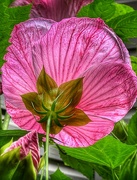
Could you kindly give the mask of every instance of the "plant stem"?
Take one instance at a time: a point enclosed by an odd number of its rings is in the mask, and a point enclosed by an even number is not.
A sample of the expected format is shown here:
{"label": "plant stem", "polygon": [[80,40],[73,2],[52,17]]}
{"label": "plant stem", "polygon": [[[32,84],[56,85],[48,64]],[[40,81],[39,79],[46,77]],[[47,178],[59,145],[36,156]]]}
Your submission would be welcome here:
{"label": "plant stem", "polygon": [[3,130],[7,130],[9,125],[10,119],[10,117],[8,113],[6,112],[4,119],[4,121],[2,127]]}
{"label": "plant stem", "polygon": [[119,140],[116,135],[112,132],[111,131],[112,136],[116,139]]}
{"label": "plant stem", "polygon": [[124,133],[125,131],[126,136],[128,136],[128,132],[127,131],[121,122],[120,120],[120,124],[123,129]]}
{"label": "plant stem", "polygon": [[46,132],[46,140],[44,148],[45,153],[46,151],[45,155],[45,159],[46,173],[46,180],[48,180],[49,175],[48,171],[49,173],[49,135],[50,131],[51,117],[53,115],[50,114],[47,121]]}
{"label": "plant stem", "polygon": [[0,131],[2,128],[2,116],[1,103],[1,95],[0,97]]}

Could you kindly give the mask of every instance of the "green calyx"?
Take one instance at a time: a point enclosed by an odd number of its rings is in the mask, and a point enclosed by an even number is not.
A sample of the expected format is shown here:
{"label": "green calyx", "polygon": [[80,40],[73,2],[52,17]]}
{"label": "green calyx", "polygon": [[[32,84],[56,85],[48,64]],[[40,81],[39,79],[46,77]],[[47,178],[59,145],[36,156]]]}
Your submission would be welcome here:
{"label": "green calyx", "polygon": [[32,92],[25,94],[21,96],[24,103],[26,107],[32,114],[40,117],[39,124],[40,122],[42,126],[45,131],[46,131],[46,124],[49,117],[51,117],[50,133],[52,134],[56,134],[60,132],[60,131],[63,127],[68,125],[73,126],[82,126],[88,123],[90,120],[88,117],[82,110],[75,108],[81,99],[83,86],[83,78],[77,78],[79,79],[69,81],[62,84],[58,87],[55,81],[45,72],[44,68],[43,68],[38,78],[37,83],[37,94],[36,92]]}

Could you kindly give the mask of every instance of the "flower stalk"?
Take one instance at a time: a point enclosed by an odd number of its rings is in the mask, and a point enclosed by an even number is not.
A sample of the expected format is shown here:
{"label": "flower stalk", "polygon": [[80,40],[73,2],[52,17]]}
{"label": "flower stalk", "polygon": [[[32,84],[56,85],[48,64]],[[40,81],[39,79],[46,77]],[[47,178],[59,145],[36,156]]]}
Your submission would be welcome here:
{"label": "flower stalk", "polygon": [[46,141],[44,145],[45,157],[45,165],[46,167],[45,166],[46,170],[46,180],[48,180],[49,175],[48,171],[49,173],[49,139],[50,127],[52,114],[50,112],[50,114],[47,121],[46,134]]}
{"label": "flower stalk", "polygon": [[7,130],[9,125],[10,119],[10,117],[8,113],[6,112],[4,119],[4,121],[2,125],[2,129],[5,130]]}

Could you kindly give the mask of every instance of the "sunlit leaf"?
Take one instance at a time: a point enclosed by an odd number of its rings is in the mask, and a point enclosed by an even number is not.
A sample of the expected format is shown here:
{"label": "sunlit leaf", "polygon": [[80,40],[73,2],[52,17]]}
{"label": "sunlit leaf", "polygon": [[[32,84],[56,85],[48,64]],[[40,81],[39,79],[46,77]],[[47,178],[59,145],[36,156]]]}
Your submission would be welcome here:
{"label": "sunlit leaf", "polygon": [[132,145],[137,144],[137,111],[132,117],[129,122],[128,128],[128,132],[127,143]]}
{"label": "sunlit leaf", "polygon": [[70,166],[71,167],[82,173],[84,175],[90,180],[93,180],[94,178],[94,174],[93,167],[91,163],[80,160],[72,157],[65,154],[60,151],[60,155],[63,160],[63,162]]}
{"label": "sunlit leaf", "polygon": [[110,20],[107,24],[124,40],[127,40],[129,38],[133,38],[137,37],[137,11],[132,11],[134,12],[125,13],[127,14],[122,15]]}
{"label": "sunlit leaf", "polygon": [[29,17],[31,6],[32,5],[16,7],[13,8],[9,7],[11,3],[14,0],[3,0],[5,1],[0,1],[0,23],[1,21],[0,30],[0,62],[0,68],[4,62],[3,59],[4,54],[6,53],[6,49],[9,45],[8,40],[10,37],[11,32],[15,24],[17,24],[28,19]]}
{"label": "sunlit leaf", "polygon": [[50,177],[51,177],[50,180],[73,180],[60,171],[59,167],[54,174],[53,172],[52,176],[51,174]]}
{"label": "sunlit leaf", "polygon": [[99,17],[103,19],[104,20],[110,19],[115,13],[115,11],[114,0],[95,0],[95,1],[88,5],[82,8],[78,14],[78,17],[85,17],[83,16],[88,17],[95,18]]}
{"label": "sunlit leaf", "polygon": [[93,145],[85,148],[71,148],[63,146],[60,146],[61,149],[68,155],[77,159],[98,164],[109,167],[113,169],[117,167],[123,163],[136,149],[135,146],[129,145],[124,144],[110,136],[107,136],[99,141]]}
{"label": "sunlit leaf", "polygon": [[119,179],[122,180],[128,179],[129,180],[136,180],[137,178],[137,152],[134,152],[136,153],[132,153],[134,154],[128,158],[122,166],[121,168],[120,177]]}

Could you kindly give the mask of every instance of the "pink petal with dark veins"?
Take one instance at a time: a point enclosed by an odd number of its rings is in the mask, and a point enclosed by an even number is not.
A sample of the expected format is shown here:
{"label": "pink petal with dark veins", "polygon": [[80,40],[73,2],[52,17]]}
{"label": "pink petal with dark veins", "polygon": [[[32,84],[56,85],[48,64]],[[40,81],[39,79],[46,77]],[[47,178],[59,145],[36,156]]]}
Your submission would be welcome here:
{"label": "pink petal with dark veins", "polygon": [[55,20],[55,21],[59,21],[65,18],[69,18],[70,17],[76,16],[77,12],[81,9],[81,7],[90,3],[94,1],[92,0],[15,0],[13,4],[12,2],[12,6],[19,6],[26,5],[31,3],[33,4],[30,17],[33,18],[42,17]]}
{"label": "pink petal with dark veins", "polygon": [[119,62],[128,63],[130,66],[130,61],[129,54],[127,50],[122,42],[115,34],[115,33],[108,28],[101,19],[97,18],[98,19],[82,18],[69,18],[71,19],[62,20],[61,22],[54,24],[44,37],[34,46],[32,50],[32,54],[34,66],[35,71],[38,77],[43,66],[44,65],[46,72],[55,80],[58,85],[70,80],[75,79],[83,72],[90,68],[94,63],[111,62]]}
{"label": "pink petal with dark veins", "polygon": [[107,135],[113,130],[114,124],[112,121],[106,120],[99,120],[101,121],[94,122],[94,121],[87,124],[88,125],[76,127],[72,126],[67,126],[62,129],[61,132],[54,136],[52,136],[58,140],[55,140],[56,143],[71,147],[85,147],[93,144],[100,139]]}
{"label": "pink petal with dark veins", "polygon": [[20,150],[20,158],[22,159],[26,156],[27,156],[30,151],[31,153],[33,162],[36,169],[38,169],[38,165],[40,160],[40,154],[38,142],[38,136],[36,132],[37,131],[32,131],[34,132],[31,132],[20,138],[16,141],[12,143],[12,145],[3,152],[5,153],[12,150],[12,149],[16,148],[20,146],[21,147]]}
{"label": "pink petal with dark veins", "polygon": [[83,82],[83,93],[81,99],[77,107],[78,108],[84,111],[89,116],[91,120],[96,117],[96,122],[99,116],[99,118],[101,118],[110,120],[116,122],[122,119],[132,107],[134,104],[136,100],[137,96],[137,79],[136,75],[132,70],[127,64],[119,63],[104,63],[100,64],[96,64],[92,66],[89,70],[82,74],[82,77],[84,77]]}

